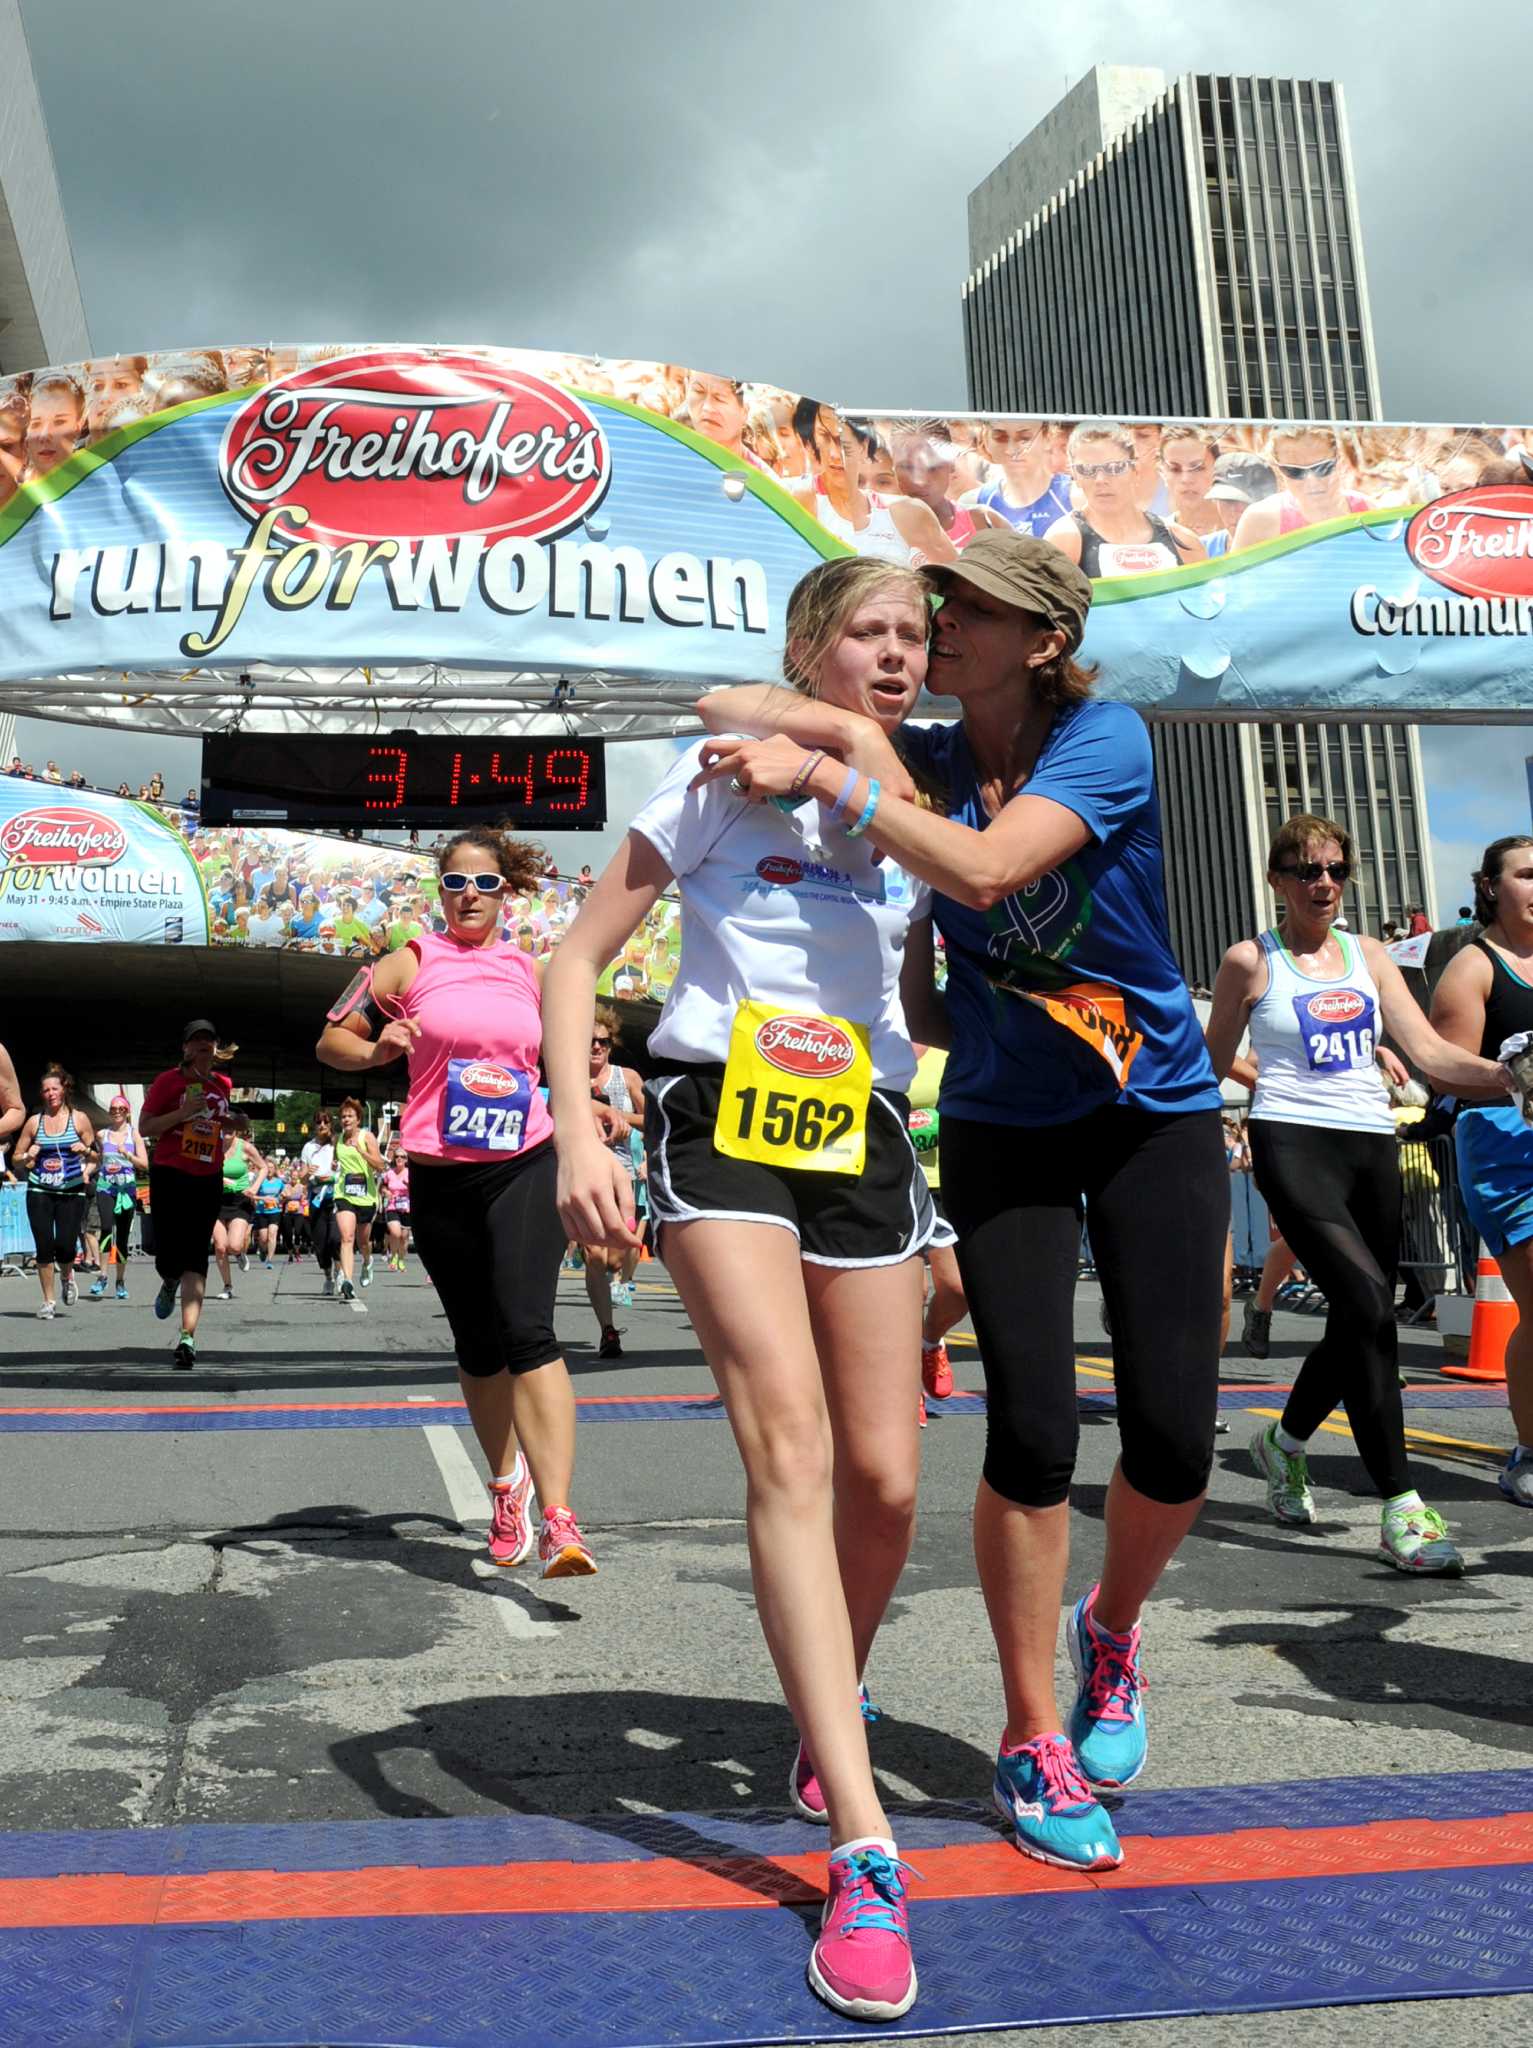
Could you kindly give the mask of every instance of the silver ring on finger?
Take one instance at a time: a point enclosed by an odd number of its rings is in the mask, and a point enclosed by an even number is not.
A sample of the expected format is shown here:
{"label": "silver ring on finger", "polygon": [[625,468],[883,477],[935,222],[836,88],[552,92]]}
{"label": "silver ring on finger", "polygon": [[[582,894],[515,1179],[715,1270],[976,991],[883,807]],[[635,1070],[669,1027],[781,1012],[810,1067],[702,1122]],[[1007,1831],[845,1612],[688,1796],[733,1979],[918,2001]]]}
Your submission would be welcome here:
{"label": "silver ring on finger", "polygon": [[747,793],[745,787],[738,778],[732,778],[730,785],[731,791],[737,795],[744,797]]}

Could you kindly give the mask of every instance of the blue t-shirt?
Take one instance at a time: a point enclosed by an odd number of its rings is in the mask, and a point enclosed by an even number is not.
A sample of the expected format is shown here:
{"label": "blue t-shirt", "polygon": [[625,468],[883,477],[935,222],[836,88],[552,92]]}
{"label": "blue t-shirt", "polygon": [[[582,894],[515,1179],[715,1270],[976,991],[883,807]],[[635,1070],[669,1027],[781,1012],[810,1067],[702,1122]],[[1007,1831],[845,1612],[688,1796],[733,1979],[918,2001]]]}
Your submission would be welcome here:
{"label": "blue t-shirt", "polygon": [[978,503],[998,513],[1018,530],[1042,539],[1055,522],[1071,513],[1069,479],[1062,475],[1054,475],[1042,495],[1026,504],[1014,504],[1005,496],[1003,484],[995,484],[981,491]]}
{"label": "blue t-shirt", "polygon": [[[1168,937],[1160,827],[1148,730],[1128,706],[1090,701],[1058,715],[1024,791],[1073,810],[1093,835],[1077,855],[984,913],[934,892],[934,919],[945,940],[948,966],[946,1001],[954,1039],[941,1088],[940,1113],[1002,1124],[1039,1126],[1063,1123],[1115,1102],[1160,1112],[1218,1109],[1221,1099],[1193,1007]],[[979,831],[989,824],[961,724],[901,730],[896,743],[914,771],[945,794],[948,816]]]}

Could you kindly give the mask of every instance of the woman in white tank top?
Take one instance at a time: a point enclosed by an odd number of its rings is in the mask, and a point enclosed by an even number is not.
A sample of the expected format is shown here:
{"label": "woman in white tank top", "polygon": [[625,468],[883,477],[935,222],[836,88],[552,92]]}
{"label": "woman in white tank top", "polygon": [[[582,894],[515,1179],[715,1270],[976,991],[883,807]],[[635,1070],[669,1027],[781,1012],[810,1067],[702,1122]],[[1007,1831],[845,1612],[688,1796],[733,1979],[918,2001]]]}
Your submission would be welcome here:
{"label": "woman in white tank top", "polygon": [[1432,1030],[1380,942],[1337,928],[1344,888],[1356,867],[1351,839],[1342,826],[1306,813],[1282,826],[1269,851],[1268,879],[1281,906],[1281,928],[1232,946],[1221,965],[1206,1035],[1216,1074],[1227,1075],[1248,1025],[1257,1075],[1249,1126],[1254,1177],[1277,1226],[1329,1303],[1324,1335],[1302,1363],[1278,1424],[1261,1427],[1251,1444],[1252,1455],[1267,1484],[1269,1508],[1280,1525],[1306,1525],[1316,1520],[1305,1455],[1307,1441],[1337,1405],[1343,1405],[1363,1464],[1383,1501],[1380,1549],[1402,1571],[1457,1575],[1464,1565],[1437,1511],[1427,1508],[1411,1484],[1405,1449],[1393,1300],[1402,1208],[1397,1139],[1376,1062],[1386,1027],[1413,1063],[1447,1090],[1507,1086],[1499,1068],[1451,1045]]}

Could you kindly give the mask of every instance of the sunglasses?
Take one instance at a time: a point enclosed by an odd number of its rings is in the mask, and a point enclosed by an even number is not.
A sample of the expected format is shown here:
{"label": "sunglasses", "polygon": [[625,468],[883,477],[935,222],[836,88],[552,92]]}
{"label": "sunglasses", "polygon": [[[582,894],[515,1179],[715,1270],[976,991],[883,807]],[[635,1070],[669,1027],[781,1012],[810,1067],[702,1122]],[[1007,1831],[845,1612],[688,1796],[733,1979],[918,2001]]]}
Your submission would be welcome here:
{"label": "sunglasses", "polygon": [[1352,872],[1350,864],[1344,861],[1325,863],[1317,861],[1309,861],[1282,867],[1277,871],[1281,875],[1294,878],[1305,884],[1313,884],[1325,876],[1338,885],[1347,882]]}
{"label": "sunglasses", "polygon": [[1097,480],[1102,478],[1123,476],[1131,471],[1135,466],[1132,460],[1126,458],[1117,460],[1094,463],[1077,463],[1074,467],[1074,475],[1081,480]]}
{"label": "sunglasses", "polygon": [[456,871],[443,873],[439,879],[441,889],[457,895],[472,886],[482,895],[495,895],[501,892],[506,885],[504,877],[498,871],[472,874]]}
{"label": "sunglasses", "polygon": [[607,1049],[612,1043],[610,1037],[593,1036],[591,1042],[593,1049]]}
{"label": "sunglasses", "polygon": [[1320,479],[1328,478],[1337,468],[1340,458],[1335,456],[1309,465],[1292,465],[1280,463],[1276,465],[1281,474],[1289,480]]}

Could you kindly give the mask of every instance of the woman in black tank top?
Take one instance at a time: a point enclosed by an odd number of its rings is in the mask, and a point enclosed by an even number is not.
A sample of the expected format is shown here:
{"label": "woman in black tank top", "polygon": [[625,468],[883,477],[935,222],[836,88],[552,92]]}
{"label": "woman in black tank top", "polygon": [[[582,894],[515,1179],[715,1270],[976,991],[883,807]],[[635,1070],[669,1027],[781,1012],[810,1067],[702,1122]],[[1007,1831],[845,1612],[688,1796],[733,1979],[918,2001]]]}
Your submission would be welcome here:
{"label": "woman in black tank top", "polygon": [[[1470,1221],[1498,1262],[1520,1318],[1507,1345],[1505,1363],[1509,1403],[1519,1439],[1497,1482],[1504,1497],[1533,1508],[1533,1130],[1517,1101],[1483,1099],[1465,1103],[1454,1127],[1460,1182]],[[1533,1030],[1533,838],[1513,835],[1487,847],[1475,879],[1475,912],[1483,932],[1448,964],[1433,996],[1432,1021],[1443,1037],[1494,1060],[1508,1036]]]}

